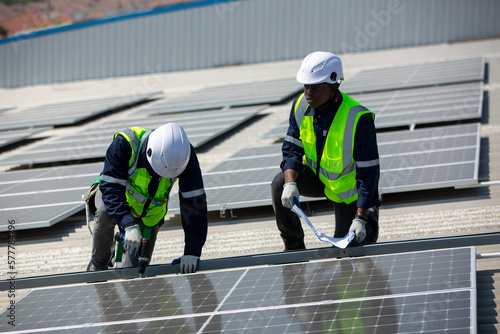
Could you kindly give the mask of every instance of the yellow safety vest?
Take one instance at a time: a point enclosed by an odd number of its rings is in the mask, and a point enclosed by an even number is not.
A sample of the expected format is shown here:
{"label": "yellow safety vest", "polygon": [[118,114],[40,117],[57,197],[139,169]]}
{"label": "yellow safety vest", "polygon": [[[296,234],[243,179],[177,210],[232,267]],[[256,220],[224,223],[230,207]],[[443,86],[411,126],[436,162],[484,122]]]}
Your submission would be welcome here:
{"label": "yellow safety vest", "polygon": [[294,108],[296,122],[300,130],[300,139],[302,142],[304,150],[304,159],[306,163],[316,175],[319,171],[319,178],[325,185],[325,193],[326,197],[335,202],[349,204],[357,200],[356,171],[356,164],[353,158],[354,140],[357,123],[360,117],[365,114],[370,114],[374,117],[373,113],[353,99],[347,95],[341,92],[342,96],[342,103],[336,113],[328,131],[322,155],[318,166],[316,148],[316,137],[313,124],[313,116],[306,116],[305,113],[309,106],[303,94],[297,99]]}
{"label": "yellow safety vest", "polygon": [[[155,195],[151,197],[148,191],[148,188],[151,178],[146,168],[137,168],[138,153],[146,137],[152,132],[139,127],[131,127],[122,132],[117,133],[114,137],[121,135],[129,142],[132,152],[129,162],[128,178],[126,181],[126,197],[132,213],[134,217],[139,217],[145,226],[152,227],[159,223],[165,215],[167,211],[167,205],[171,189],[176,179],[166,178],[162,177]],[[149,204],[146,210],[144,210],[147,204]]]}

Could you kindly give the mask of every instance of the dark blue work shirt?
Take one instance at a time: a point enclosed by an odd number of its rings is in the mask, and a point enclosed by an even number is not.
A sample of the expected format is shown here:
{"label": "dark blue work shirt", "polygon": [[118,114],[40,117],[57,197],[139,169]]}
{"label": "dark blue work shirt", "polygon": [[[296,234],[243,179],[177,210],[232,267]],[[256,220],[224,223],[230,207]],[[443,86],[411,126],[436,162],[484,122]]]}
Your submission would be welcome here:
{"label": "dark blue work shirt", "polygon": [[[353,153],[353,157],[356,162],[377,161],[379,158],[375,127],[373,119],[369,113],[361,116],[357,123]],[[380,204],[378,193],[378,186],[380,175],[380,167],[378,163],[376,165],[360,168],[359,165],[356,169],[357,188],[358,192],[357,207],[362,208],[369,208]],[[294,170],[300,174],[304,168],[303,162],[304,150],[301,146],[294,144],[294,141],[300,141],[300,135],[299,126],[296,122],[295,118],[294,107],[297,99],[295,99],[292,106],[289,118],[289,127],[287,131],[287,136],[284,141],[282,147],[283,160],[281,164],[282,171],[289,169]],[[335,115],[342,102],[342,95],[338,92],[338,99],[333,102],[328,109],[320,113],[313,108],[309,107],[304,115],[309,116],[313,116],[313,125],[316,138],[316,143],[317,161],[319,162],[321,158],[327,134]]]}
{"label": "dark blue work shirt", "polygon": [[[185,170],[178,176],[181,219],[185,235],[185,244],[184,255],[200,256],[206,237],[208,228],[207,211],[207,205],[201,170],[197,156],[193,147],[191,145],[191,153],[189,162]],[[112,219],[123,229],[127,226],[136,222],[126,198],[124,185],[108,182],[101,180],[99,185],[106,210]],[[119,135],[114,138],[107,150],[102,174],[118,179],[128,180],[128,166],[132,151],[129,143],[123,136]],[[156,192],[161,178],[152,168],[146,158],[147,141],[148,137],[138,154],[137,168],[146,168],[152,178],[149,184],[149,193],[152,197]]]}

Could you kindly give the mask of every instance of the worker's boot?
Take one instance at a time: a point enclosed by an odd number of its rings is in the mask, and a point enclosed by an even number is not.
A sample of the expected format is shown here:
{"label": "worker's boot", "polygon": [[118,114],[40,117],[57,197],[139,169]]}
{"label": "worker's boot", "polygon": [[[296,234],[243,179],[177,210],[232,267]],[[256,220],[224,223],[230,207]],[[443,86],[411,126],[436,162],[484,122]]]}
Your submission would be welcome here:
{"label": "worker's boot", "polygon": [[291,251],[302,250],[306,249],[303,239],[299,239],[301,240],[292,241],[284,240],[285,247],[285,251]]}

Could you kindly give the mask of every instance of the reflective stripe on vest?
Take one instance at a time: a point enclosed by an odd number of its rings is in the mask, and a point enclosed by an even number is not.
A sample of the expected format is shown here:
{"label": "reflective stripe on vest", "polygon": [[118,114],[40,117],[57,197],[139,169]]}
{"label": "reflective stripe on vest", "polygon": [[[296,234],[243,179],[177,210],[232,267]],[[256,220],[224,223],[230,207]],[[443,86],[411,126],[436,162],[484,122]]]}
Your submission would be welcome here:
{"label": "reflective stripe on vest", "polygon": [[337,202],[342,202],[348,204],[354,202],[357,198],[356,175],[356,164],[352,157],[353,151],[356,126],[359,119],[362,115],[369,113],[374,117],[373,113],[345,94],[341,92],[343,98],[342,103],[336,113],[328,132],[320,162],[318,167],[316,148],[316,136],[314,132],[313,120],[313,116],[305,116],[306,112],[309,107],[303,93],[298,99],[294,107],[295,119],[300,130],[300,138],[304,147],[305,161],[315,173],[319,173],[319,178],[325,185],[325,195],[331,200]]}
{"label": "reflective stripe on vest", "polygon": [[[139,127],[132,127],[114,135],[122,135],[130,144],[132,152],[129,162],[128,171],[128,180],[126,180],[126,190],[125,194],[133,215],[140,218],[145,226],[151,227],[159,223],[166,213],[169,194],[176,179],[161,178],[156,192],[154,196],[150,197],[148,190],[149,183],[151,178],[146,168],[137,168],[138,154],[145,142],[145,138],[152,132]],[[144,209],[147,204],[146,211]],[[118,181],[123,182],[123,180]]]}

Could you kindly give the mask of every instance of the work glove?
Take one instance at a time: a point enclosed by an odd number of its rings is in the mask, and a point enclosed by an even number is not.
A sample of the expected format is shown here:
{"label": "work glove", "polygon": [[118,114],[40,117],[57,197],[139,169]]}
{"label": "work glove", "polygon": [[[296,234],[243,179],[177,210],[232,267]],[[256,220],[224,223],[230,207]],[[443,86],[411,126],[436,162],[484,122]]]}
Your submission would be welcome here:
{"label": "work glove", "polygon": [[294,203],[293,199],[296,197],[298,201],[300,198],[300,194],[295,182],[284,183],[283,190],[281,200],[284,207],[292,209],[291,208],[293,207]]}
{"label": "work glove", "polygon": [[125,234],[123,244],[125,252],[129,252],[129,255],[131,259],[135,258],[138,248],[140,247],[142,236],[141,230],[137,224],[125,228]]}
{"label": "work glove", "polygon": [[180,271],[182,274],[187,273],[192,273],[196,272],[198,266],[201,259],[197,256],[189,255],[185,255],[172,261],[172,265],[180,263]]}
{"label": "work glove", "polygon": [[366,237],[366,222],[361,219],[353,219],[352,223],[349,229],[349,231],[353,231],[355,233],[355,237],[353,241],[353,245],[356,245],[362,242],[363,242]]}

